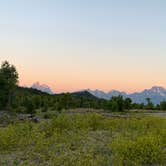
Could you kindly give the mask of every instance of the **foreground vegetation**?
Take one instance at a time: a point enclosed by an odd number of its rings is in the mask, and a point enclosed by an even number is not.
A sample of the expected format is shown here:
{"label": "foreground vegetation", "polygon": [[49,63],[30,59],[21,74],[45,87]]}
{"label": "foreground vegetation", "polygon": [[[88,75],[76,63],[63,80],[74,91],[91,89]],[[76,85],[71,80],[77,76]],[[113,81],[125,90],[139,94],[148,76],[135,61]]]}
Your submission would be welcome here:
{"label": "foreground vegetation", "polygon": [[95,113],[77,114],[62,114],[54,115],[54,117],[48,120],[45,120],[37,124],[30,122],[26,122],[10,124],[6,127],[0,128],[0,165],[37,165],[72,166],[95,166],[126,165],[164,165],[166,162],[166,119],[151,117],[142,117],[116,118],[108,118]]}

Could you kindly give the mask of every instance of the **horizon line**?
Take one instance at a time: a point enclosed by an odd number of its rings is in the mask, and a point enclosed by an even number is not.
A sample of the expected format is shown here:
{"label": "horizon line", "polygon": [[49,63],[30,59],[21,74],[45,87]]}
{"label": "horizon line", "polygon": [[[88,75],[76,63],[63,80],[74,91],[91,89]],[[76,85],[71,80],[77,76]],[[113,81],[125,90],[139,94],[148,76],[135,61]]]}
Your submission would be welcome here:
{"label": "horizon line", "polygon": [[47,84],[43,83],[44,84],[40,84],[40,82],[38,81],[36,82],[31,85],[27,85],[23,84],[25,85],[18,84],[18,86],[26,88],[31,88],[35,83],[39,83],[40,86],[44,86],[44,85],[49,87],[54,94],[66,93],[70,93],[79,92],[91,90],[92,91],[97,91],[95,90],[101,91],[105,93],[109,93],[113,91],[117,91],[121,93],[126,93],[127,95],[131,95],[131,94],[143,92],[143,91],[152,89],[153,88],[161,88],[166,89],[164,86],[159,86],[155,85],[150,87],[152,88],[144,88],[141,90],[130,92],[123,91],[118,89],[114,89],[116,88],[107,91],[100,89],[95,89],[97,88],[93,89],[91,88],[87,88],[72,90],[62,90],[56,93],[56,90]]}

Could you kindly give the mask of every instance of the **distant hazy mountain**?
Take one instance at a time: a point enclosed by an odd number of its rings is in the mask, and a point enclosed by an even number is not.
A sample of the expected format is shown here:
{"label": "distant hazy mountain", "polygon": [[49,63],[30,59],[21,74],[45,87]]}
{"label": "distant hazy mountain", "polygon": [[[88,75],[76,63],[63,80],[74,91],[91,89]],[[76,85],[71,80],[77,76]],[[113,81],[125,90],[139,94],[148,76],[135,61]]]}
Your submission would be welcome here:
{"label": "distant hazy mountain", "polygon": [[49,86],[45,85],[46,84],[41,84],[38,82],[34,83],[31,87],[32,89],[36,89],[42,92],[44,92],[50,94],[54,94],[54,93]]}
{"label": "distant hazy mountain", "polygon": [[102,91],[98,90],[93,91],[89,89],[87,91],[98,98],[100,98],[108,100],[110,99],[110,96],[108,95],[109,94]]}
{"label": "distant hazy mountain", "polygon": [[[131,98],[134,103],[146,103],[146,98],[151,98],[151,101],[155,104],[159,104],[161,101],[166,100],[166,89],[162,87],[155,86],[150,89],[145,89],[145,90],[141,92],[131,93],[133,94],[128,94],[124,92],[116,91],[118,90],[113,90],[107,93],[104,92],[100,90],[89,90],[91,89],[85,90],[94,96],[98,98],[100,98],[108,100],[112,98],[114,96],[118,96],[120,95],[124,97],[122,98]],[[37,83],[34,83],[31,88],[36,89],[42,92],[48,93],[49,94],[54,94],[54,93],[49,86],[42,84],[41,85],[38,81]]]}
{"label": "distant hazy mountain", "polygon": [[113,96],[118,96],[120,95],[124,97],[125,98],[129,97],[130,98],[131,98],[134,103],[146,103],[146,98],[151,98],[151,101],[155,104],[159,104],[161,101],[166,100],[166,89],[162,87],[155,86],[150,89],[147,89],[141,92],[134,93],[130,94],[127,94],[127,93],[114,90],[107,93],[104,92],[99,90],[91,91],[93,90],[88,90],[88,92],[89,92],[93,95],[99,98],[107,99],[107,100],[111,98]]}

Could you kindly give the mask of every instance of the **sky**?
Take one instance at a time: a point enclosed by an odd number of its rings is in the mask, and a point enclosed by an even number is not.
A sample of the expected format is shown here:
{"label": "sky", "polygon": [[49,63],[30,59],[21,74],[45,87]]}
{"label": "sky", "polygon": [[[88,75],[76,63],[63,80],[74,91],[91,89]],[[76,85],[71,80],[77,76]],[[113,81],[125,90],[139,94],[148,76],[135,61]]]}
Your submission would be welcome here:
{"label": "sky", "polygon": [[100,89],[106,91],[114,89],[125,91],[129,93],[142,90],[155,85],[166,87],[166,20],[166,0],[71,0],[0,0],[0,62],[7,60],[16,66],[19,73],[19,84],[29,86],[38,80],[41,83],[49,85],[55,92],[75,91],[85,89]]}

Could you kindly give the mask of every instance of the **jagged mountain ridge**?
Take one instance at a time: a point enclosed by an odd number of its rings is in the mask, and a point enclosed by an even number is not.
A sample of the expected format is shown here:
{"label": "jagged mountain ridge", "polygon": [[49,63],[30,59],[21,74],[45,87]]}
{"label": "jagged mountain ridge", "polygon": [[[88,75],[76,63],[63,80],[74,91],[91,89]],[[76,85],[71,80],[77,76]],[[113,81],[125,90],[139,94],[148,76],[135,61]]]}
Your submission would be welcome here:
{"label": "jagged mountain ridge", "polygon": [[[141,92],[137,92],[130,94],[128,94],[128,93],[115,90],[113,90],[107,93],[100,90],[92,90],[88,89],[83,92],[87,91],[92,95],[98,98],[109,100],[110,99],[114,96],[118,96],[120,95],[124,97],[122,98],[131,98],[134,103],[146,103],[146,98],[151,98],[151,100],[154,104],[158,104],[162,101],[166,100],[166,89],[162,87],[158,86],[155,86],[150,89],[146,89]],[[44,92],[50,94],[55,94],[48,85],[41,84],[38,82],[37,82],[33,84],[31,88],[34,89],[36,89],[42,92]],[[76,91],[75,93],[77,93]]]}
{"label": "jagged mountain ridge", "polygon": [[162,87],[156,86],[155,86],[150,89],[145,89],[144,91],[140,92],[133,93],[131,94],[127,94],[127,93],[114,90],[107,93],[103,92],[104,91],[97,90],[93,91],[88,89],[88,92],[95,96],[99,98],[102,98],[108,100],[113,96],[118,96],[120,95],[124,97],[125,98],[131,98],[134,103],[146,103],[146,98],[151,98],[151,101],[155,104],[159,104],[161,101],[166,100],[166,89]]}

